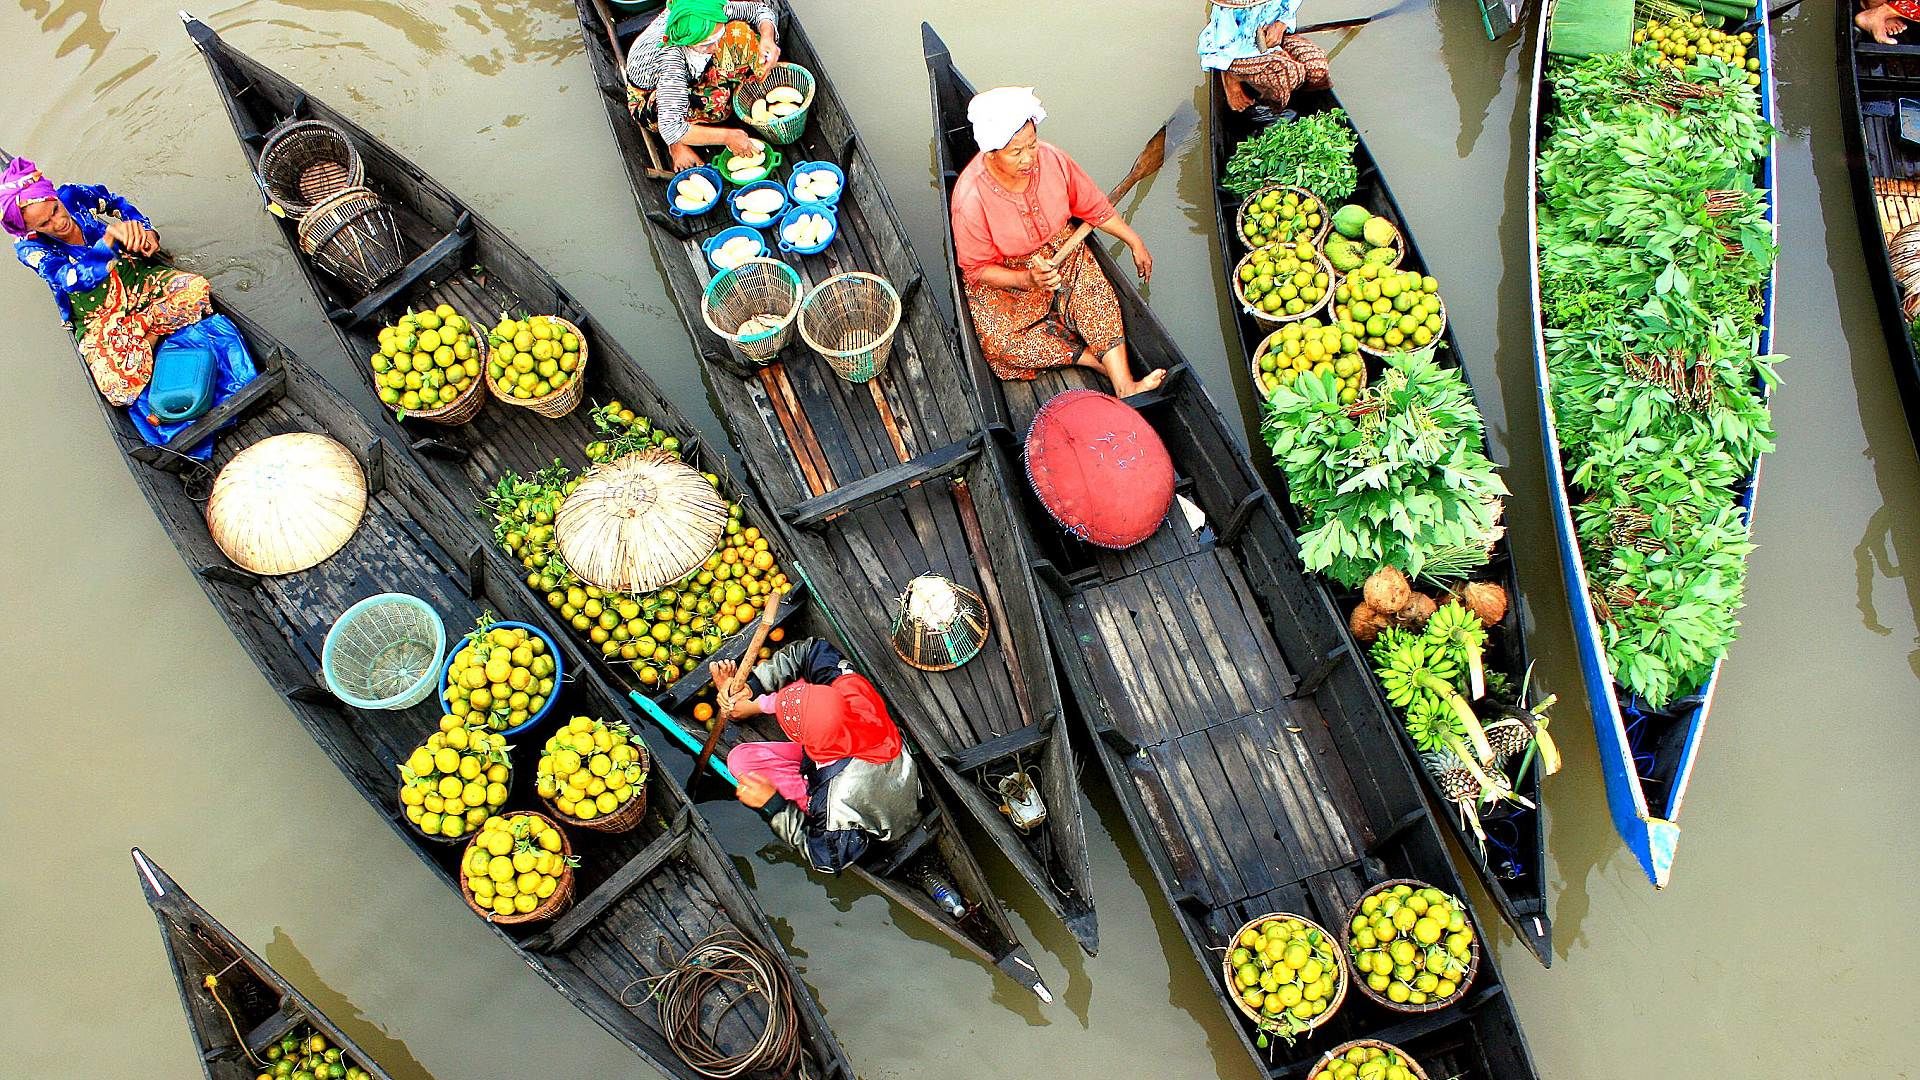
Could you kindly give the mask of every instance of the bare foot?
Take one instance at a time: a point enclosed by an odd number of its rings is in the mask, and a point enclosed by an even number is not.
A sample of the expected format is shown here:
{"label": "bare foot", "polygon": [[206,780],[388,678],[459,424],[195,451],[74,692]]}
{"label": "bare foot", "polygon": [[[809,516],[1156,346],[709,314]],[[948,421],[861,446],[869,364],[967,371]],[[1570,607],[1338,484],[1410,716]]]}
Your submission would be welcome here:
{"label": "bare foot", "polygon": [[1118,396],[1125,398],[1156,389],[1163,384],[1167,374],[1166,369],[1156,369],[1143,378],[1132,382],[1129,386],[1117,387],[1120,391]]}
{"label": "bare foot", "polygon": [[1872,36],[1882,44],[1896,44],[1895,37],[1907,28],[1906,22],[1893,11],[1889,5],[1875,5],[1855,15],[1854,20],[1858,27]]}

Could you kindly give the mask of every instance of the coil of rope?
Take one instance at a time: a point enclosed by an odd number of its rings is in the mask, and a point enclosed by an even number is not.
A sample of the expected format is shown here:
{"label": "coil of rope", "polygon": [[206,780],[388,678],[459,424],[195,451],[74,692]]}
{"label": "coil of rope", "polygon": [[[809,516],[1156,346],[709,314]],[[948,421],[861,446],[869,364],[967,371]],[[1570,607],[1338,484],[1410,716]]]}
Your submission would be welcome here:
{"label": "coil of rope", "polygon": [[[786,972],[767,952],[729,927],[718,930],[694,945],[674,968],[650,981],[667,1041],[678,1056],[702,1076],[717,1080],[730,1080],[753,1073],[779,1077],[806,1076],[792,989]],[[751,1048],[729,1055],[717,1043],[719,1028],[735,1009],[756,998],[764,1003],[766,1023]],[[716,1010],[703,1008],[710,994],[723,997]],[[702,1025],[703,1014],[711,1015],[711,1025]]]}

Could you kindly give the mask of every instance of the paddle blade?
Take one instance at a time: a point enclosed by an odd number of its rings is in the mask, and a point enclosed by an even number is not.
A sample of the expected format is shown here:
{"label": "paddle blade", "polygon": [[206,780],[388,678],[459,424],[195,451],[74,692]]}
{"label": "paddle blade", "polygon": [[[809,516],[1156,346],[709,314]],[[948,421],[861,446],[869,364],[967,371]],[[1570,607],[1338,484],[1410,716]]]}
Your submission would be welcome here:
{"label": "paddle blade", "polygon": [[1198,127],[1197,111],[1191,101],[1184,101],[1176,111],[1148,141],[1121,182],[1109,194],[1109,202],[1117,202],[1143,179],[1159,171],[1164,164],[1169,145],[1177,149],[1190,139]]}

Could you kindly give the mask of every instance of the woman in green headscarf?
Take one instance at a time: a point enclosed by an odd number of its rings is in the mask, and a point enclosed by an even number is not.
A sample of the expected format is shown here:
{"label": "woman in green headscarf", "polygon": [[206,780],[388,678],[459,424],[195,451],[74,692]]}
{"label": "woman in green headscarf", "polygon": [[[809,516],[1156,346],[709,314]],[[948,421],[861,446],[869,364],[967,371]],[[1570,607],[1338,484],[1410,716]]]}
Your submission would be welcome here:
{"label": "woman in green headscarf", "polygon": [[779,58],[776,13],[768,3],[713,0],[671,0],[665,10],[635,38],[626,65],[630,110],[638,122],[656,125],[678,170],[704,163],[695,146],[724,146],[740,156],[751,152],[748,133],[734,123],[733,96],[742,82],[769,69]]}

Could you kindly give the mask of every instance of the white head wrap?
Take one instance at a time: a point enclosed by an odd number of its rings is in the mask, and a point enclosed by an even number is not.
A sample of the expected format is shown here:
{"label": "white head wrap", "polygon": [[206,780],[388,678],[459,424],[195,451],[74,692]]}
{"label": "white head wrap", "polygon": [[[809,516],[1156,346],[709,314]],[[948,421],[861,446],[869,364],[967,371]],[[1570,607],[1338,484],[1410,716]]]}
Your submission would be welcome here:
{"label": "white head wrap", "polygon": [[1028,122],[1040,123],[1048,115],[1031,87],[1000,87],[980,93],[973,97],[968,107],[968,117],[978,147],[983,151],[996,151],[1004,148]]}

